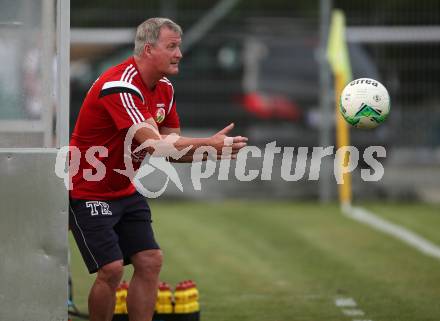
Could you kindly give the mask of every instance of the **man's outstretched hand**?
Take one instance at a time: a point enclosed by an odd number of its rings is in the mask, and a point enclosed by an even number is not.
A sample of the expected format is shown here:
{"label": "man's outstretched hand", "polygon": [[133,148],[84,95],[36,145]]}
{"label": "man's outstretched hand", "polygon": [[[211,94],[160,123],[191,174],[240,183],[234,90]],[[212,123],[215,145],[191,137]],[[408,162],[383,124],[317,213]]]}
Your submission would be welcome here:
{"label": "man's outstretched hand", "polygon": [[228,147],[232,149],[231,153],[230,158],[235,159],[236,155],[239,151],[241,149],[247,145],[248,138],[243,136],[228,136],[234,127],[233,122],[227,126],[212,136],[211,136],[209,140],[210,142],[210,146],[214,147],[217,151],[217,155],[221,158],[222,151],[223,147]]}

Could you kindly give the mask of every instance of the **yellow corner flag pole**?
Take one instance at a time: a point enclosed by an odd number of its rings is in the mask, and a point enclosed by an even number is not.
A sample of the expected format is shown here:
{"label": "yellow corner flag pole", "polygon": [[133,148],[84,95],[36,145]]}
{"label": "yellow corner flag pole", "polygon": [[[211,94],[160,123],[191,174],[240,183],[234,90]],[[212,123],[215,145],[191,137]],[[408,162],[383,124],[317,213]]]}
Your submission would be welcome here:
{"label": "yellow corner flag pole", "polygon": [[[345,17],[343,11],[339,10],[333,10],[330,29],[327,52],[327,56],[335,78],[336,124],[336,138],[337,148],[344,146],[348,146],[350,142],[349,129],[339,110],[340,95],[344,87],[352,78],[351,68],[345,33]],[[352,198],[351,175],[350,173],[343,173],[343,183],[339,185],[339,199],[342,206],[350,206]],[[343,167],[348,165],[349,158],[348,152],[346,152],[340,165],[340,171]]]}

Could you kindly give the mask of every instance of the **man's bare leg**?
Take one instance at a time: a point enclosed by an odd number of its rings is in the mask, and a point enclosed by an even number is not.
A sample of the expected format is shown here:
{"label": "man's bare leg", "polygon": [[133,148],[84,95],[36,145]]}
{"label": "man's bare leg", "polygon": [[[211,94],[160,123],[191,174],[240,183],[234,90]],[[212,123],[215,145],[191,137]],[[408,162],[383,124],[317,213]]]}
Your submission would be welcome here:
{"label": "man's bare leg", "polygon": [[89,321],[111,321],[113,317],[114,307],[115,307],[116,291],[122,277],[123,271],[123,260],[118,260],[103,266],[103,267],[98,270],[96,279],[90,291],[88,300],[89,312]]}
{"label": "man's bare leg", "polygon": [[134,273],[129,285],[127,301],[128,312],[130,321],[143,321],[152,320],[156,301],[160,270],[162,265],[162,254],[161,250],[147,250],[136,253],[131,259],[134,269]]}

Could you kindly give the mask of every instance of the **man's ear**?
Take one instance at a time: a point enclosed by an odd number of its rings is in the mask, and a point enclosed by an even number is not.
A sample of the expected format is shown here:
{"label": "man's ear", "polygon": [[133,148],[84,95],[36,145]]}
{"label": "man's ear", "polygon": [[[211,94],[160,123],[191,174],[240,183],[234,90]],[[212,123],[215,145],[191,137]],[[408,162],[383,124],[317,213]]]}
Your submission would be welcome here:
{"label": "man's ear", "polygon": [[144,55],[148,56],[151,55],[152,45],[148,43],[147,42],[144,46]]}

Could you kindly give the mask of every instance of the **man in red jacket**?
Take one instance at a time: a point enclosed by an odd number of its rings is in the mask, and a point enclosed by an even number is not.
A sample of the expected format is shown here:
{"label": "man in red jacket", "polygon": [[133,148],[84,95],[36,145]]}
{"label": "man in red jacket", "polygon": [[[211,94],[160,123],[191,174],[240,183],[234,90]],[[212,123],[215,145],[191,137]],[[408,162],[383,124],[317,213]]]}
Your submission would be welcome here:
{"label": "man in red jacket", "polygon": [[[192,138],[180,136],[180,127],[173,86],[166,76],[177,74],[182,56],[180,49],[182,30],[177,24],[167,18],[151,18],[140,24],[136,34],[134,55],[120,64],[109,69],[100,76],[91,87],[83,103],[70,143],[81,152],[78,172],[72,175],[72,188],[70,192],[70,205],[69,224],[90,273],[98,272],[89,296],[89,312],[91,321],[110,321],[113,315],[116,289],[120,282],[125,264],[133,263],[134,271],[128,292],[127,304],[130,321],[144,321],[152,319],[157,290],[158,278],[162,262],[162,253],[155,240],[151,224],[151,213],[145,198],[136,191],[129,175],[124,175],[121,170],[125,168],[124,141],[130,129],[135,129],[133,142],[130,146],[132,169],[138,169],[148,149],[134,152],[137,147],[147,142],[173,141],[173,150],[184,151],[178,162],[191,162],[198,147],[209,146],[215,149],[219,158],[225,145],[232,148],[232,159],[245,144],[248,138],[240,136],[228,137],[228,133],[233,127],[233,123],[209,138]],[[103,166],[105,175],[97,175],[97,170]],[[170,135],[179,135],[172,139],[166,139]]]}

